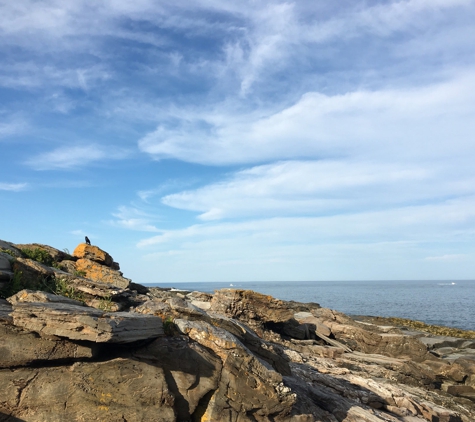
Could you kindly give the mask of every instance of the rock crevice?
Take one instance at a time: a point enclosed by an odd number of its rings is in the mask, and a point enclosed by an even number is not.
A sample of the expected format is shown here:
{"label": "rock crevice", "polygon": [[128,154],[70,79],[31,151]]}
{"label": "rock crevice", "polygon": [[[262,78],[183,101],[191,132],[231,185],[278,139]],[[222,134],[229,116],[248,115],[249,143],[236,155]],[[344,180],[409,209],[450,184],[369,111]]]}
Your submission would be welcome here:
{"label": "rock crevice", "polygon": [[[138,285],[125,278],[110,255],[95,246],[80,244],[71,255],[45,245],[35,244],[21,245],[0,241],[0,293],[9,300],[0,300],[0,421],[126,421],[323,422],[414,422],[418,421],[471,422],[475,421],[475,339],[435,335],[424,331],[408,330],[380,319],[361,318],[357,320],[315,304],[288,302],[247,290],[224,289],[211,294],[196,292],[180,292]],[[45,259],[39,262],[25,256],[23,250],[42,250],[29,256]]]}

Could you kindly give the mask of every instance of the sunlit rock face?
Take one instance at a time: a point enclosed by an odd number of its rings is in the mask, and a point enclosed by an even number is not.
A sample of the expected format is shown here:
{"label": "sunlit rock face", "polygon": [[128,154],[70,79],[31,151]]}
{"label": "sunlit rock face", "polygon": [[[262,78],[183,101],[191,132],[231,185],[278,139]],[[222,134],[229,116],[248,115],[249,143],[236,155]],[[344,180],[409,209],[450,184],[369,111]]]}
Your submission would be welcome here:
{"label": "sunlit rock face", "polygon": [[[248,290],[223,289],[212,294],[140,286],[123,277],[111,255],[95,246],[80,244],[71,255],[42,244],[15,245],[0,240],[0,270],[7,274],[0,288],[0,421],[49,422],[84,420],[89,421],[178,422],[182,421],[223,422],[412,422],[420,421],[469,422],[475,421],[475,333],[446,330],[443,335],[422,329],[408,330],[391,319],[368,317],[353,318],[313,303],[288,302]],[[25,248],[38,252],[27,256]]]}

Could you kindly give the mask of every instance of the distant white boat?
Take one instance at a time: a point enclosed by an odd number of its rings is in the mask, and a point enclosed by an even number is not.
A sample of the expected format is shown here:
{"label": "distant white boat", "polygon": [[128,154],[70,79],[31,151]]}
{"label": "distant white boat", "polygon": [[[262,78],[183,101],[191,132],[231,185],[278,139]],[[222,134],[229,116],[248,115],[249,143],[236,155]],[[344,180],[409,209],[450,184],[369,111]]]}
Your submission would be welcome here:
{"label": "distant white boat", "polygon": [[231,283],[230,286],[231,287],[234,285]]}

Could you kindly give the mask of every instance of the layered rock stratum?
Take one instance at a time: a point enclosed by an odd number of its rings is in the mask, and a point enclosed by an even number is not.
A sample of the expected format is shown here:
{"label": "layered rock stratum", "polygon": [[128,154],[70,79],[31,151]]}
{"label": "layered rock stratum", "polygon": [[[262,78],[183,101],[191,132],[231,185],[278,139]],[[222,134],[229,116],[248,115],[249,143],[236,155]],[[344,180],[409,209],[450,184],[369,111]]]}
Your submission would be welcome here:
{"label": "layered rock stratum", "polygon": [[307,422],[358,422],[395,421],[475,422],[475,333],[432,327],[401,320],[367,317],[351,317],[312,303],[288,302],[247,290],[223,289],[211,294],[141,286],[124,277],[110,255],[96,246],[81,244],[71,254],[40,244],[15,244],[0,240],[0,343],[0,421],[114,421]]}

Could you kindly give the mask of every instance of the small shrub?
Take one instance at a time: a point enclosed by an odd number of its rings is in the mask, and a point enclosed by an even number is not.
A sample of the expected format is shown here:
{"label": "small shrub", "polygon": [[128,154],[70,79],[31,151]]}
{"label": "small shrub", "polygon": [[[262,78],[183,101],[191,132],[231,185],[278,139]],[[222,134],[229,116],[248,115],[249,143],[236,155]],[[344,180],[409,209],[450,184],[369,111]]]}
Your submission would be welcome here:
{"label": "small shrub", "polygon": [[172,317],[167,317],[163,322],[163,327],[165,335],[170,336],[172,336],[177,333],[177,329],[176,325],[173,321]]}
{"label": "small shrub", "polygon": [[12,257],[11,261],[12,261],[17,258],[16,257],[13,251],[12,251],[8,249],[0,248],[0,252],[6,254],[10,255]]}
{"label": "small shrub", "polygon": [[15,271],[13,275],[13,277],[6,288],[0,291],[0,297],[5,299],[11,296],[24,289],[25,288],[21,271]]}
{"label": "small shrub", "polygon": [[59,277],[55,281],[52,291],[52,293],[66,297],[76,300],[84,302],[85,300],[83,293],[79,291],[72,286],[68,284],[66,279]]}
{"label": "small shrub", "polygon": [[108,297],[100,298],[98,307],[99,309],[107,312],[111,312],[113,309],[113,302],[111,296],[106,296]]}
{"label": "small shrub", "polygon": [[75,270],[74,272],[73,270],[73,275],[77,277],[86,277],[86,271],[82,270]]}
{"label": "small shrub", "polygon": [[54,260],[50,254],[46,251],[39,248],[30,249],[26,248],[25,249],[21,249],[22,253],[28,258],[36,261],[43,264],[51,267],[54,263]]}
{"label": "small shrub", "polygon": [[55,287],[55,279],[51,277],[39,277],[33,280],[24,277],[22,271],[15,270],[13,276],[7,287],[0,292],[0,297],[7,298],[15,294],[24,289],[37,290],[53,292]]}

